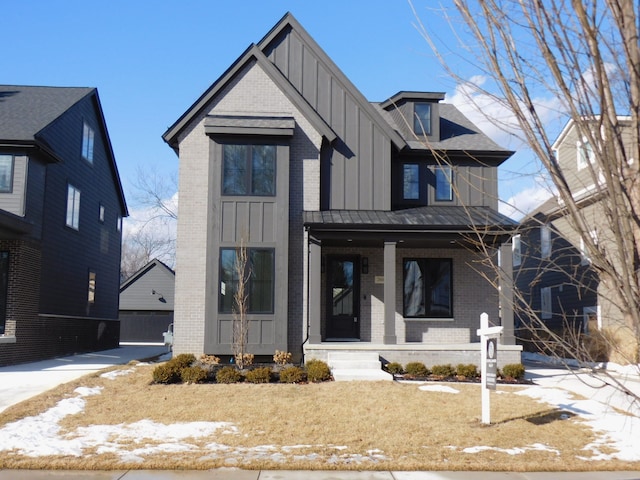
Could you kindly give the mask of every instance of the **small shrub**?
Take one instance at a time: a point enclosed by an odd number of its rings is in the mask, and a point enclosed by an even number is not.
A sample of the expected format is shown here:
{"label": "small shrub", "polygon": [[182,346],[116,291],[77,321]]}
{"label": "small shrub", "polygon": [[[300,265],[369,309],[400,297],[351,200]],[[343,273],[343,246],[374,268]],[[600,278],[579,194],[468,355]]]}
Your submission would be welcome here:
{"label": "small shrub", "polygon": [[404,372],[403,366],[400,363],[396,362],[390,362],[392,363],[388,363],[385,367],[388,372],[392,374],[403,374]]}
{"label": "small shrub", "polygon": [[220,358],[214,355],[202,354],[199,359],[199,362],[205,365],[218,365],[220,362]]}
{"label": "small shrub", "polygon": [[478,370],[476,364],[458,364],[456,368],[456,375],[470,379],[477,378],[479,374],[478,375]]}
{"label": "small shrub", "polygon": [[449,364],[444,365],[434,365],[432,368],[432,374],[438,377],[445,378],[450,377],[455,375],[455,369]]}
{"label": "small shrub", "polygon": [[177,383],[180,379],[180,370],[173,365],[169,362],[158,365],[158,366],[154,368],[152,375],[154,383],[161,384],[166,384]]}
{"label": "small shrub", "polygon": [[269,383],[271,379],[271,375],[272,373],[270,367],[260,367],[251,370],[246,373],[245,377],[248,382],[256,384],[263,383]]}
{"label": "small shrub", "polygon": [[201,383],[207,380],[208,375],[206,370],[201,367],[197,366],[192,366],[184,368],[180,371],[180,377],[182,382],[189,383]]}
{"label": "small shrub", "polygon": [[243,368],[245,368],[252,365],[254,361],[254,354],[248,353],[244,353],[241,358],[240,355],[235,355],[235,360],[236,364],[240,365],[241,364]]}
{"label": "small shrub", "polygon": [[176,356],[171,359],[168,363],[172,364],[179,370],[190,366],[196,361],[195,355],[183,353]]}
{"label": "small shrub", "polygon": [[502,371],[502,375],[506,378],[511,378],[517,380],[523,379],[525,374],[525,367],[521,364],[508,364],[503,366]]}
{"label": "small shrub", "polygon": [[324,361],[313,359],[307,362],[305,366],[307,377],[308,380],[315,383],[329,380],[331,377],[331,372],[329,366]]}
{"label": "small shrub", "polygon": [[295,366],[291,366],[283,369],[280,373],[280,383],[299,383],[305,381],[305,375],[303,370],[299,367]]}
{"label": "small shrub", "polygon": [[273,357],[273,361],[278,365],[283,366],[291,362],[292,355],[288,352],[276,350],[274,355]]}
{"label": "small shrub", "polygon": [[425,365],[421,362],[409,362],[405,367],[406,374],[412,377],[424,377],[428,375],[429,371]]}
{"label": "small shrub", "polygon": [[237,383],[242,380],[242,376],[240,372],[235,368],[230,366],[226,366],[217,371],[216,376],[216,381],[219,383],[226,384]]}

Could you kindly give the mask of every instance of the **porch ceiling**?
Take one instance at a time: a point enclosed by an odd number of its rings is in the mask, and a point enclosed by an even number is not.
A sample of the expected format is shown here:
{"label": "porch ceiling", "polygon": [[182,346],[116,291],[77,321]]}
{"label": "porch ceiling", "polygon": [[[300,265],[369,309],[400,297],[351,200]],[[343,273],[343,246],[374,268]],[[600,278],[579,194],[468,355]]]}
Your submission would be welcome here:
{"label": "porch ceiling", "polygon": [[472,247],[480,241],[495,245],[508,241],[518,223],[488,207],[427,206],[393,211],[335,210],[304,212],[304,225],[316,239],[321,240],[324,245],[338,245],[380,246],[386,241],[394,241],[403,247],[434,247],[441,248]]}

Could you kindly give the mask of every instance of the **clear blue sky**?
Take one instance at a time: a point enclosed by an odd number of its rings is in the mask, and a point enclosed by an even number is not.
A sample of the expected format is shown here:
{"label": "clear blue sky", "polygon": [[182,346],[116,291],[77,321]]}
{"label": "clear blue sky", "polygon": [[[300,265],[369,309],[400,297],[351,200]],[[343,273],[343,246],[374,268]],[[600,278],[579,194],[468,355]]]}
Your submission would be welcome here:
{"label": "clear blue sky", "polygon": [[[122,181],[130,203],[131,183],[135,181],[137,168],[154,169],[162,175],[177,171],[178,159],[160,136],[243,52],[253,42],[258,42],[287,11],[292,12],[302,25],[370,101],[381,101],[401,90],[415,90],[453,92],[454,86],[415,27],[416,20],[407,0],[321,0],[162,1],[130,0],[2,0],[3,41],[0,45],[2,73],[0,83],[21,85],[86,86],[98,88]],[[425,17],[431,14],[428,9],[440,4],[429,0],[415,0],[416,10]],[[431,30],[436,35],[451,35],[447,26],[441,22],[442,32]],[[439,22],[430,22],[430,28],[439,29]]]}

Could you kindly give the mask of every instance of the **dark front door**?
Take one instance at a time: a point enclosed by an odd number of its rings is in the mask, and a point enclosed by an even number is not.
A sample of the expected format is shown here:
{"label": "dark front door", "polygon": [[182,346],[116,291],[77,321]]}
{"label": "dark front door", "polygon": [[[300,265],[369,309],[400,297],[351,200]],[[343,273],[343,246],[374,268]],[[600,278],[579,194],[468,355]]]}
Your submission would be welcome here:
{"label": "dark front door", "polygon": [[336,340],[359,339],[360,334],[359,301],[359,259],[355,256],[328,256],[327,261],[327,288],[328,296],[327,311],[328,317],[326,333],[326,338]]}

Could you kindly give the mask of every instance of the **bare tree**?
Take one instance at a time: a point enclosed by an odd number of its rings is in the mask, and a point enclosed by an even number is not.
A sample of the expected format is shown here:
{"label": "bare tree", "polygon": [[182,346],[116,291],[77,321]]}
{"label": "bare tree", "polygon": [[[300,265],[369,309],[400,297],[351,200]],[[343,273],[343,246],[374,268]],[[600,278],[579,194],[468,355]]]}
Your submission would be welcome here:
{"label": "bare tree", "polygon": [[169,259],[173,258],[175,247],[175,243],[173,239],[169,238],[165,235],[159,235],[150,229],[142,229],[134,232],[128,233],[123,239],[121,258],[121,281],[126,280],[151,261],[157,258],[166,262]]}
{"label": "bare tree", "polygon": [[[583,249],[621,320],[601,336],[619,363],[638,364],[640,340],[640,103],[640,60],[638,4],[631,0],[588,1],[584,0],[454,0],[457,12],[445,12],[454,32],[446,44],[429,34],[427,19],[418,18],[418,28],[457,83],[465,86],[469,102],[486,99],[510,113],[511,124],[492,118],[495,124],[509,132],[517,131],[548,173],[557,199],[558,209],[570,229],[584,242]],[[555,155],[553,141],[558,133],[557,125],[550,125],[547,114],[551,111],[567,123],[571,121],[579,136],[592,149],[586,168],[593,191],[590,201],[598,203],[598,214],[594,216],[576,190],[575,173],[566,170]],[[516,302],[528,317],[532,336],[560,356],[576,358],[585,366],[593,365],[593,349],[585,344],[583,335],[553,331],[525,302]],[[469,63],[490,80],[485,85],[471,82],[449,67],[461,50]],[[594,373],[622,392],[627,390],[615,377],[594,369]],[[607,238],[606,242],[587,234],[597,228]],[[450,45],[451,37],[461,42],[453,49]],[[545,268],[558,268],[551,261]]]}
{"label": "bare tree", "polygon": [[248,336],[249,324],[247,314],[249,307],[249,295],[248,286],[251,275],[251,266],[246,246],[242,237],[239,244],[235,250],[235,257],[234,268],[237,279],[236,287],[233,298],[233,333],[232,344],[235,360],[238,368],[242,369],[247,365],[251,364],[251,358],[247,351]]}

